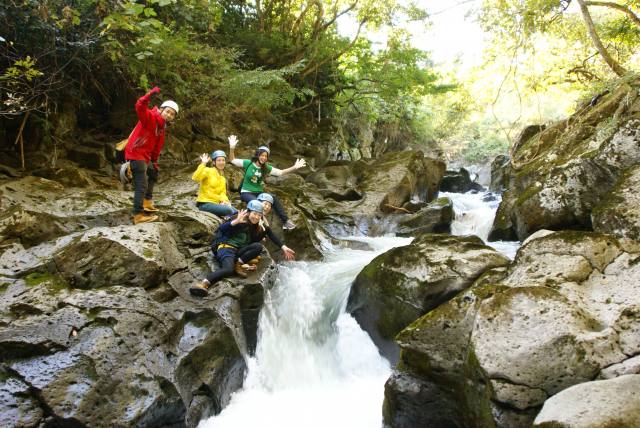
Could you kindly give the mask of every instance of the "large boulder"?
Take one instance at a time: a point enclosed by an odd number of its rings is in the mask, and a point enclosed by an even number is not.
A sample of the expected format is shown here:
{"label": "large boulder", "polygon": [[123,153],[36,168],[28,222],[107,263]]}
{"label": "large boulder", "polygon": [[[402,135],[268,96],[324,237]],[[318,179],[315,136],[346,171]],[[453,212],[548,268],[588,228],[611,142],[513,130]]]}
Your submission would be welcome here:
{"label": "large boulder", "polygon": [[387,215],[395,212],[407,202],[413,200],[428,202],[435,198],[445,167],[442,161],[426,158],[418,151],[406,151],[386,154],[377,159],[343,163],[333,163],[309,175],[306,179],[307,185],[298,189],[297,205],[311,217],[326,224],[330,231],[346,233],[363,233],[372,235],[390,232],[383,219]]}
{"label": "large boulder", "polygon": [[533,427],[538,428],[565,428],[578,427],[587,428],[610,427],[626,427],[630,428],[640,426],[640,375],[626,375],[614,379],[588,382],[573,386],[564,390],[547,400],[534,422]]}
{"label": "large boulder", "polygon": [[592,211],[612,190],[626,169],[640,163],[640,121],[636,114],[640,110],[639,81],[621,85],[616,89],[602,97],[596,105],[583,107],[571,117],[545,129],[530,137],[514,148],[510,165],[509,188],[504,194],[501,206],[496,217],[496,227],[504,237],[506,228],[511,228],[519,240],[523,240],[532,233],[540,229],[560,230],[564,229],[583,230],[592,230]]}
{"label": "large boulder", "polygon": [[393,340],[395,335],[415,320],[471,285],[482,273],[489,269],[507,265],[510,260],[493,249],[484,245],[481,239],[474,236],[462,237],[434,234],[424,234],[419,236],[409,245],[395,248],[377,257],[361,271],[355,280],[350,292],[347,309],[355,318],[364,330],[371,336],[383,355],[393,362],[398,361],[399,349]]}
{"label": "large boulder", "polygon": [[[638,309],[640,305],[640,254],[626,252],[612,236],[582,232],[556,232],[530,240],[519,250],[515,262],[505,270],[495,269],[486,273],[469,289],[422,317],[402,331],[397,337],[401,350],[401,364],[386,386],[385,423],[394,426],[395,421],[404,421],[406,427],[427,425],[430,418],[447,418],[446,424],[454,426],[481,426],[522,427],[529,426],[546,399],[573,385],[593,380],[609,367],[622,363],[640,352]],[[431,404],[418,412],[404,413],[421,394]],[[403,387],[408,384],[416,385],[417,390]]]}
{"label": "large boulder", "polygon": [[177,170],[175,180],[162,186],[155,200],[162,209],[160,222],[133,225],[129,224],[130,194],[112,190],[99,192],[82,189],[68,189],[54,181],[33,177],[1,183],[3,209],[0,225],[0,425],[8,427],[50,425],[97,426],[106,424],[118,426],[195,426],[202,419],[221,411],[234,391],[241,387],[246,369],[246,359],[256,348],[258,319],[264,298],[264,288],[273,284],[276,268],[268,253],[263,254],[257,271],[246,279],[229,278],[219,282],[203,300],[191,297],[188,287],[216,267],[209,249],[210,238],[221,219],[195,209],[191,204],[196,186]]}
{"label": "large boulder", "polygon": [[455,214],[452,201],[448,198],[443,197],[435,200],[427,204],[414,213],[406,215],[400,215],[397,226],[395,230],[397,236],[413,236],[425,233],[449,233],[451,229],[451,224],[455,217]]}
{"label": "large boulder", "polygon": [[498,155],[491,164],[491,181],[488,189],[492,192],[502,192],[509,187],[509,171],[510,158],[505,155]]}
{"label": "large boulder", "polygon": [[640,164],[632,167],[625,172],[617,184],[605,198],[599,203],[594,208],[591,215],[594,230],[615,235],[621,238],[629,239],[640,240]]}
{"label": "large boulder", "polygon": [[461,193],[465,193],[472,190],[479,191],[485,190],[482,185],[479,184],[472,180],[469,172],[466,168],[461,168],[457,171],[445,171],[444,175],[440,184],[439,190],[443,192]]}

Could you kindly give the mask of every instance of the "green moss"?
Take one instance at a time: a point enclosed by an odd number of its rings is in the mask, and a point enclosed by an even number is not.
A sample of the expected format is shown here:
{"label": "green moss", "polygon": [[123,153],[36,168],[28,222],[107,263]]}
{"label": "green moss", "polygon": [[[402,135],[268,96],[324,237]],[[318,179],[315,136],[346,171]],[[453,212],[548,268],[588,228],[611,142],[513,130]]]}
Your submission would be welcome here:
{"label": "green moss", "polygon": [[55,279],[53,275],[49,273],[33,272],[24,278],[27,286],[34,286],[42,283],[48,281]]}
{"label": "green moss", "polygon": [[145,258],[152,258],[154,257],[154,253],[151,249],[147,248],[144,248],[142,253]]}
{"label": "green moss", "polygon": [[540,192],[542,188],[534,185],[535,186],[531,186],[519,195],[515,203],[517,206],[521,206],[523,204],[532,197]]}
{"label": "green moss", "polygon": [[62,277],[45,272],[33,272],[24,278],[26,285],[30,287],[45,283],[47,284],[46,290],[52,294],[56,294],[65,289],[69,288],[69,284]]}
{"label": "green moss", "polygon": [[9,287],[10,283],[0,283],[0,292],[4,292]]}
{"label": "green moss", "polygon": [[446,197],[441,197],[443,198],[439,198],[429,204],[431,205],[435,205],[441,207],[445,207],[452,204],[451,200],[450,199]]}

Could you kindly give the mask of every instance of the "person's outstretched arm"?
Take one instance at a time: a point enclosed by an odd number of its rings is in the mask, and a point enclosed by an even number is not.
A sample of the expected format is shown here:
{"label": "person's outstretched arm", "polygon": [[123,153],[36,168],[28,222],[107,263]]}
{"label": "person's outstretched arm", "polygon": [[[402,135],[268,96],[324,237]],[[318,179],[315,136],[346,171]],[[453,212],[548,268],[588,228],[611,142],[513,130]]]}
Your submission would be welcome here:
{"label": "person's outstretched arm", "polygon": [[237,145],[238,141],[237,137],[235,135],[231,135],[228,137],[229,147],[229,161],[232,162],[235,160],[235,154],[234,152]]}
{"label": "person's outstretched arm", "polygon": [[306,161],[302,158],[298,159],[297,158],[294,164],[294,165],[286,169],[281,170],[276,168],[272,168],[270,172],[271,175],[276,176],[281,176],[297,170],[302,168],[306,166]]}
{"label": "person's outstretched arm", "polygon": [[197,182],[201,182],[206,178],[207,174],[205,170],[207,164],[211,159],[209,155],[205,153],[200,156],[201,162],[198,167],[194,173],[192,177],[192,180]]}

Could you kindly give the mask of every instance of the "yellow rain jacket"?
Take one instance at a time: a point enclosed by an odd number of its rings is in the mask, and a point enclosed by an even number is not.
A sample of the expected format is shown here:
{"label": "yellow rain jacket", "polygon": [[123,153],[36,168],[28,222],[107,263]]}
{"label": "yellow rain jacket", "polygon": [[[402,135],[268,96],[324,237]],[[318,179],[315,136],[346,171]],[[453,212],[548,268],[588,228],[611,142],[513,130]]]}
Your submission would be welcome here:
{"label": "yellow rain jacket", "polygon": [[203,202],[220,203],[229,201],[226,191],[226,180],[224,176],[220,174],[216,168],[208,167],[201,163],[193,174],[192,179],[200,184],[198,195],[197,202]]}

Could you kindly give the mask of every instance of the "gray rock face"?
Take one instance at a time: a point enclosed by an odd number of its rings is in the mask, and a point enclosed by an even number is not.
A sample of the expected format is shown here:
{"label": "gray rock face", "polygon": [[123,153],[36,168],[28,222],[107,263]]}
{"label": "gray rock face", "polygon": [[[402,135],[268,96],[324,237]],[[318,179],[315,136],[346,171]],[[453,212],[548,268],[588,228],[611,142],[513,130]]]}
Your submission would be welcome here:
{"label": "gray rock face", "polygon": [[219,412],[241,385],[246,368],[245,357],[255,350],[258,317],[263,301],[263,287],[274,281],[275,265],[267,253],[263,255],[257,272],[246,279],[229,278],[218,283],[203,300],[191,297],[187,288],[213,266],[209,248],[210,238],[220,219],[187,206],[186,200],[193,198],[194,187],[185,181],[177,181],[166,197],[158,192],[157,203],[162,209],[160,222],[135,225],[129,224],[130,194],[116,191],[93,192],[81,189],[66,189],[54,181],[31,177],[0,184],[4,212],[0,220],[0,426],[194,426],[202,419]]}
{"label": "gray rock face", "polygon": [[446,235],[424,234],[416,238],[410,245],[392,249],[376,258],[362,270],[355,280],[350,292],[347,309],[353,315],[364,330],[371,336],[383,355],[393,362],[398,361],[398,348],[393,340],[396,334],[415,320],[471,285],[484,271],[496,267],[505,266],[510,262],[507,258],[491,248],[484,245],[478,237],[455,237]]}
{"label": "gray rock face", "polygon": [[493,161],[491,165],[491,182],[489,186],[489,190],[493,192],[502,192],[509,187],[509,164],[510,160],[508,156],[504,155],[498,155]]}
{"label": "gray rock face", "polygon": [[623,175],[611,192],[593,209],[591,216],[594,230],[623,238],[640,240],[640,164],[632,167],[625,171]]}
{"label": "gray rock face", "polygon": [[[640,104],[637,86],[622,85],[616,90],[604,96],[597,105],[583,109],[573,117],[541,131],[517,146],[511,163],[512,169],[509,176],[509,190],[504,193],[502,202],[497,214],[492,240],[508,235],[509,228],[521,241],[538,229],[565,230],[592,230],[592,213],[617,184],[625,170],[640,163],[640,121],[634,114]],[[638,220],[633,217],[626,221],[627,212],[616,212],[626,224],[634,224]],[[620,184],[620,192],[632,183]],[[601,217],[595,216],[594,221],[600,221]]]}
{"label": "gray rock face", "polygon": [[484,190],[483,186],[475,182],[471,179],[470,174],[465,168],[461,168],[457,171],[445,171],[445,173],[440,184],[440,191],[444,192],[463,193],[473,190],[480,191]]}
{"label": "gray rock face", "polygon": [[381,234],[391,231],[383,218],[412,199],[428,202],[434,199],[445,167],[443,162],[423,157],[422,152],[412,151],[385,154],[374,160],[362,160],[346,164],[337,162],[317,171],[306,178],[306,185],[287,189],[289,194],[299,194],[296,204],[311,219],[325,223],[333,231],[340,233],[365,233],[371,235]]}
{"label": "gray rock face", "polygon": [[534,427],[577,427],[586,428],[609,427],[635,427],[640,426],[640,375],[626,375],[614,379],[582,383],[566,389],[547,400],[534,422]]}
{"label": "gray rock face", "polygon": [[413,214],[403,215],[398,219],[398,225],[395,230],[397,236],[413,236],[421,234],[434,232],[439,233],[450,232],[452,222],[455,216],[452,201],[448,198],[439,198],[426,205]]}
{"label": "gray rock face", "polygon": [[[640,319],[637,315],[640,304],[640,253],[627,253],[612,236],[580,232],[558,232],[530,240],[519,250],[514,263],[502,272],[495,270],[483,275],[471,288],[412,323],[397,336],[402,353],[397,376],[416,377],[415,383],[436,384],[437,390],[447,392],[443,398],[440,392],[432,398],[442,405],[443,414],[457,415],[452,423],[462,426],[499,426],[510,427],[529,426],[546,399],[569,387],[610,373],[616,365],[634,366],[628,359],[640,352]],[[387,421],[393,421],[401,404],[388,405]],[[432,415],[421,415],[422,419],[412,420],[413,426],[424,426]],[[388,391],[387,396],[402,397],[400,392]]]}

